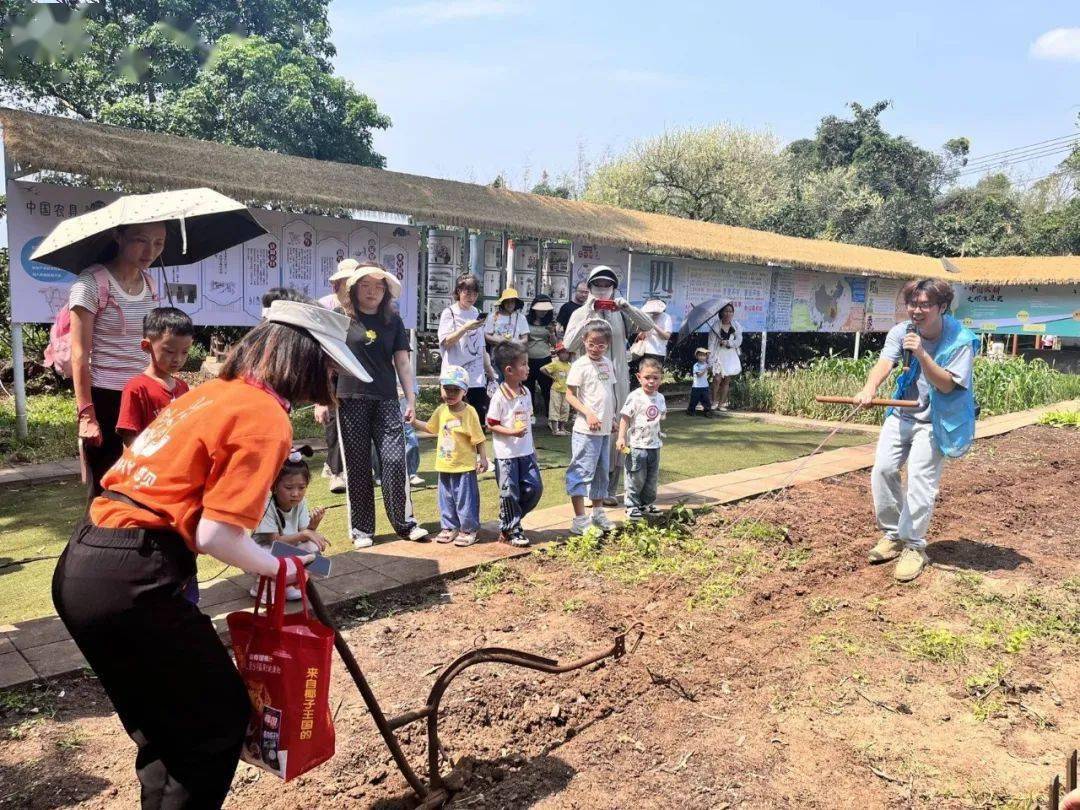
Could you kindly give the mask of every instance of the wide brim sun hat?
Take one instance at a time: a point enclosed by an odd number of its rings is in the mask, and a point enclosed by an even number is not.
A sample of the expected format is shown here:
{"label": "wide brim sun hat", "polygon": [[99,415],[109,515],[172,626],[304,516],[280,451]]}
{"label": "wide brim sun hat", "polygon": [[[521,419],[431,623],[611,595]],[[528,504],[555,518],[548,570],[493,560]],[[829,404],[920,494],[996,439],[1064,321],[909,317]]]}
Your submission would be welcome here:
{"label": "wide brim sun hat", "polygon": [[401,282],[397,277],[380,267],[372,265],[362,265],[354,259],[344,259],[338,266],[338,272],[342,271],[347,263],[353,263],[353,267],[347,278],[347,289],[350,289],[363,278],[370,276],[375,276],[385,281],[392,298],[396,299],[400,297],[402,290]]}
{"label": "wide brim sun hat", "polygon": [[329,310],[317,305],[293,301],[277,300],[270,305],[267,318],[270,322],[286,324],[304,329],[319,343],[324,352],[340,366],[343,371],[366,383],[372,382],[371,377],[347,345],[346,338],[351,320],[343,314]]}
{"label": "wide brim sun hat", "polygon": [[525,304],[514,287],[507,287],[502,293],[500,297],[496,302],[496,307],[500,306],[505,302],[511,300],[515,301],[516,305],[515,309],[520,310]]}
{"label": "wide brim sun hat", "polygon": [[357,260],[349,258],[345,259],[338,263],[336,271],[328,278],[328,282],[332,284],[337,281],[342,281],[346,280],[355,272],[359,265]]}
{"label": "wide brim sun hat", "polygon": [[545,295],[537,295],[530,304],[530,310],[533,311],[542,312],[553,311],[554,307],[549,296]]}
{"label": "wide brim sun hat", "polygon": [[659,314],[665,312],[667,308],[667,304],[663,301],[659,299],[651,299],[642,306],[641,311],[646,314]]}
{"label": "wide brim sun hat", "polygon": [[463,367],[452,365],[445,367],[440,374],[439,381],[441,386],[452,386],[464,390],[469,389],[469,379],[467,371]]}

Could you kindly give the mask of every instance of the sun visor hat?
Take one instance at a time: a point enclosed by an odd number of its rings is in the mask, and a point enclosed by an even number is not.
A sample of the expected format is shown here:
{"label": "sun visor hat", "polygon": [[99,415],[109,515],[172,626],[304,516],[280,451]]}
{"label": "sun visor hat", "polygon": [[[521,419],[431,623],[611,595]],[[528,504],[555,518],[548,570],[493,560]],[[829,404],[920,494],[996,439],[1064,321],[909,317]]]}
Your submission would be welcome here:
{"label": "sun visor hat", "polygon": [[599,265],[591,270],[588,277],[588,284],[591,285],[598,279],[605,279],[611,281],[615,287],[618,287],[619,281],[617,275],[611,267],[604,265]]}
{"label": "sun visor hat", "polygon": [[368,384],[372,379],[346,344],[346,337],[350,322],[348,316],[328,310],[317,305],[292,301],[278,300],[271,304],[267,318],[270,322],[286,324],[305,329],[320,345],[326,354],[338,364],[342,370]]}
{"label": "sun visor hat", "polygon": [[380,267],[368,265],[358,265],[348,277],[347,286],[349,290],[364,277],[373,276],[383,279],[386,283],[392,298],[396,299],[400,297],[402,290],[402,286],[399,280],[393,275]]}

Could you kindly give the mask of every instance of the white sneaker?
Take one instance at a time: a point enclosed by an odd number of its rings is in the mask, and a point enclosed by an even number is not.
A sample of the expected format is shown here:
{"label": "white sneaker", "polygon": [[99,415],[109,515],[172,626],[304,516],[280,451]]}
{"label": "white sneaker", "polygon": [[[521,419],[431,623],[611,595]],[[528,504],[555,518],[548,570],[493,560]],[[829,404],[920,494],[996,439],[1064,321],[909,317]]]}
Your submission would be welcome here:
{"label": "white sneaker", "polygon": [[421,541],[429,539],[429,532],[418,524],[411,529],[408,534],[408,539],[411,541]]}
{"label": "white sneaker", "polygon": [[286,597],[287,601],[296,601],[301,600],[303,595],[300,589],[296,586],[286,586]]}
{"label": "white sneaker", "polygon": [[410,479],[410,484],[413,486],[423,486],[427,483],[421,476],[417,475],[413,475]]}
{"label": "white sneaker", "polygon": [[609,532],[614,530],[615,526],[607,516],[602,507],[594,508],[591,520],[592,525],[600,529],[604,532]]}
{"label": "white sneaker", "polygon": [[342,494],[346,492],[346,482],[343,476],[337,475],[329,475],[329,492],[336,494]]}
{"label": "white sneaker", "polygon": [[328,464],[324,463],[322,470],[321,477],[324,478],[329,478],[333,475],[330,469]]}
{"label": "white sneaker", "polygon": [[350,529],[350,535],[354,548],[359,549],[370,547],[373,545],[373,540],[372,536],[368,534],[355,529]]}
{"label": "white sneaker", "polygon": [[571,529],[571,533],[575,535],[584,535],[592,524],[589,516],[587,515],[575,516],[572,520]]}

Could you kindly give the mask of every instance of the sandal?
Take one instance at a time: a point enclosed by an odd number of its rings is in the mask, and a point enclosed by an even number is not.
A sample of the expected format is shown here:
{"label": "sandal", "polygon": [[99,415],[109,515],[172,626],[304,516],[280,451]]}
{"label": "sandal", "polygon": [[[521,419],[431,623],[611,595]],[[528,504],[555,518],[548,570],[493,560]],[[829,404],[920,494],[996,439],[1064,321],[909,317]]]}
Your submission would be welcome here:
{"label": "sandal", "polygon": [[436,536],[436,542],[445,544],[454,542],[457,535],[457,531],[450,529],[444,529]]}

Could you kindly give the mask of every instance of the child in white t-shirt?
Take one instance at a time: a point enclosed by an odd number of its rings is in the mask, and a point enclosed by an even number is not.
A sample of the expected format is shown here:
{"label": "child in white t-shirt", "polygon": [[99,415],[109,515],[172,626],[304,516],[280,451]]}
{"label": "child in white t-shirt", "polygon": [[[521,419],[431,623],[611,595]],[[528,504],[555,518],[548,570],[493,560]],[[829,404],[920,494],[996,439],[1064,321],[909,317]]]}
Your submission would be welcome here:
{"label": "child in white t-shirt", "polygon": [[[573,427],[571,445],[572,456],[566,471],[566,488],[575,512],[571,528],[574,534],[583,534],[592,525],[606,532],[615,528],[604,512],[603,502],[608,486],[611,435],[616,426],[615,371],[606,353],[612,337],[610,326],[603,320],[593,320],[585,325],[583,338],[585,354],[573,362],[567,377],[567,402],[577,414]],[[593,509],[591,518],[585,511],[585,498],[590,498]]]}
{"label": "child in white t-shirt", "polygon": [[616,449],[625,454],[624,463],[627,484],[624,501],[629,521],[640,520],[646,515],[655,515],[661,511],[655,506],[659,468],[659,455],[662,444],[661,422],[666,416],[666,402],[664,396],[658,392],[663,372],[662,364],[656,358],[646,357],[640,361],[637,376],[640,386],[630,393],[620,413],[619,428]]}
{"label": "child in white t-shirt", "polygon": [[[329,544],[326,538],[316,530],[324,516],[325,508],[308,509],[305,498],[311,475],[309,467],[303,456],[312,456],[312,447],[306,445],[293,449],[279,473],[270,493],[260,522],[252,534],[253,539],[262,545],[269,546],[276,541],[296,546],[298,555],[323,551]],[[299,600],[302,595],[296,586],[288,586],[286,590],[287,600]],[[250,592],[253,597],[257,597],[258,585],[257,581]]]}
{"label": "child in white t-shirt", "polygon": [[504,381],[492,396],[487,413],[487,422],[493,437],[496,476],[500,494],[500,541],[519,547],[524,547],[530,544],[521,524],[523,519],[539,502],[543,489],[540,468],[536,457],[531,427],[533,410],[531,394],[523,385],[529,373],[526,349],[520,344],[509,342],[496,346],[493,352],[493,360]]}
{"label": "child in white t-shirt", "polygon": [[709,372],[708,359],[710,353],[708,349],[702,347],[695,350],[695,362],[692,368],[692,384],[689,403],[687,409],[687,415],[694,416],[699,403],[704,410],[702,415],[708,418],[713,418],[712,407],[709,391]]}

